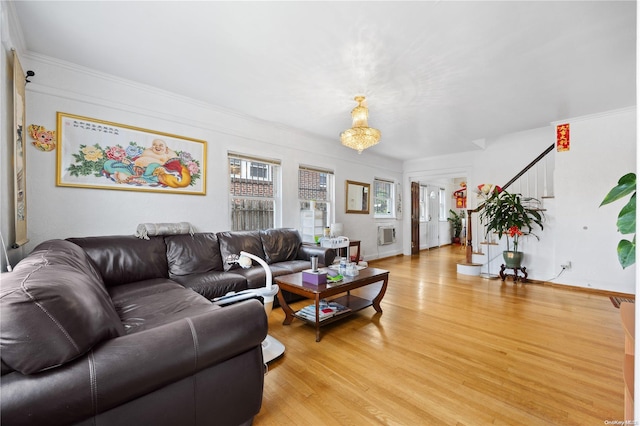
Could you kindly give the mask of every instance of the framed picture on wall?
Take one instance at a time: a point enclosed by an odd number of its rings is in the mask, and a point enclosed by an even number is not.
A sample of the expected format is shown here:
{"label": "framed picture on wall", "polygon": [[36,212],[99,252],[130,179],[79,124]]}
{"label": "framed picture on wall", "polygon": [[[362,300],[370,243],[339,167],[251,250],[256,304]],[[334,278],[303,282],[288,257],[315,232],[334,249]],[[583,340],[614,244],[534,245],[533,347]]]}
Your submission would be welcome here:
{"label": "framed picture on wall", "polygon": [[366,183],[358,182],[348,180],[345,181],[346,209],[346,213],[369,214],[369,204],[370,184]]}
{"label": "framed picture on wall", "polygon": [[57,112],[57,134],[58,142],[56,184],[62,186],[85,188],[125,190],[202,195],[206,194],[206,141],[184,137],[96,119]]}

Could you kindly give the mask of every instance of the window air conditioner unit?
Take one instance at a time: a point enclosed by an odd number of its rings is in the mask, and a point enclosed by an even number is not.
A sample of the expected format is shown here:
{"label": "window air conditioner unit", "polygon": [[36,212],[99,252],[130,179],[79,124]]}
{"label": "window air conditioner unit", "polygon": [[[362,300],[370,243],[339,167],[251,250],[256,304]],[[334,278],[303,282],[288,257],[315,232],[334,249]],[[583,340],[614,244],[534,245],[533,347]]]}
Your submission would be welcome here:
{"label": "window air conditioner unit", "polygon": [[395,243],[396,239],[396,230],[394,226],[378,226],[378,244],[379,246],[391,244]]}

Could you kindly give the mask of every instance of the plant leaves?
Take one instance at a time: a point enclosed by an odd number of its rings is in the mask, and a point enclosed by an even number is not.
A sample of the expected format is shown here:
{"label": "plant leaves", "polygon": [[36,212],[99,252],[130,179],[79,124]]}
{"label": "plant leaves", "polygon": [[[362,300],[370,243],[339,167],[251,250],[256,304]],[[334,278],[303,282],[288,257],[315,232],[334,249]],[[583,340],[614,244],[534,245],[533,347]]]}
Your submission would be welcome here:
{"label": "plant leaves", "polygon": [[[628,173],[620,178],[617,186],[611,189],[602,202],[600,206],[616,201],[627,195],[632,194],[631,198],[619,213],[616,225],[620,234],[631,234],[636,232],[636,177],[635,173]],[[635,264],[635,250],[636,238],[634,234],[632,242],[623,238],[618,245],[617,250],[619,262],[623,269],[631,265]]]}
{"label": "plant leaves", "polygon": [[636,229],[636,194],[634,193],[628,203],[624,206],[620,212],[618,217],[617,224],[618,229],[621,234],[628,234],[635,233]]}
{"label": "plant leaves", "polygon": [[617,249],[618,257],[619,262],[623,269],[634,264],[635,262],[635,236],[633,242],[626,240],[621,240],[618,245]]}
{"label": "plant leaves", "polygon": [[539,205],[540,203],[537,199],[530,197],[522,197],[520,194],[503,191],[499,193],[495,193],[484,202],[483,208],[480,213],[480,219],[485,226],[486,235],[492,231],[496,233],[500,239],[506,233],[508,229],[514,226],[518,228],[526,235],[530,234],[538,237],[531,232],[534,224],[539,226],[542,231],[543,227],[544,215],[541,209],[530,205]]}
{"label": "plant leaves", "polygon": [[609,193],[605,197],[600,206],[606,205],[623,197],[630,194],[636,190],[636,177],[635,173],[629,173],[619,178],[618,185],[611,189]]}

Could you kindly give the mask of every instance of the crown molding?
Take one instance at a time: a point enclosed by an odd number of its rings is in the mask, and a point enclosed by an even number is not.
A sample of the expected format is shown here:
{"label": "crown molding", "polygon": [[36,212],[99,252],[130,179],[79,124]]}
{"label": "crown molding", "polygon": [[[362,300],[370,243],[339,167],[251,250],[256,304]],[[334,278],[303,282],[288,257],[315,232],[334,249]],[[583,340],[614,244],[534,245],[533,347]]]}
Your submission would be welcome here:
{"label": "crown molding", "polygon": [[24,33],[16,13],[14,2],[10,1],[2,1],[0,8],[2,15],[0,18],[0,23],[2,34],[1,39],[3,44],[9,49],[15,49],[21,58],[26,49],[26,44],[24,38]]}
{"label": "crown molding", "polygon": [[148,85],[119,77],[90,68],[56,58],[29,51],[24,54],[25,57],[33,61],[39,62],[91,77],[97,79],[103,80],[117,85],[126,86],[144,92],[176,101],[190,104],[197,107],[243,118],[255,120],[259,119],[231,110],[212,104],[197,100],[189,97]]}
{"label": "crown molding", "polygon": [[597,119],[617,115],[622,113],[631,112],[635,112],[637,108],[635,105],[628,107],[605,111],[597,113],[574,117],[550,122],[550,125],[555,127],[555,126],[569,122],[576,122]]}
{"label": "crown molding", "polygon": [[[163,98],[173,104],[180,103],[204,112],[233,118],[235,120],[202,120],[189,115],[181,115],[148,107],[149,103],[142,105],[90,95],[67,89],[62,89],[36,81],[27,85],[27,91],[97,106],[131,113],[178,124],[192,126],[207,131],[213,131],[220,134],[271,146],[275,149],[282,149],[283,144],[273,143],[275,137],[279,140],[309,140],[313,148],[319,145],[313,141],[323,140],[340,148],[339,141],[278,123],[264,120],[175,93],[115,76],[66,61],[29,51],[25,56],[31,62],[30,66],[37,70],[37,63],[79,74],[114,85],[127,87],[159,98]],[[371,160],[371,167],[386,169],[395,173],[401,173],[402,164],[398,162],[398,168],[390,167],[389,158],[372,153],[366,153]],[[340,149],[323,150],[323,155],[336,159],[344,159],[345,155]],[[252,126],[230,126],[225,123],[241,120]],[[296,149],[317,155],[317,151],[300,146],[295,146]],[[273,135],[271,138],[260,137],[261,134]],[[243,129],[253,127],[250,132]]]}
{"label": "crown molding", "polygon": [[[279,130],[315,138],[322,138],[315,134],[274,122],[263,120],[237,111],[224,108],[217,105],[197,100],[189,97],[148,85],[129,80],[66,61],[32,52],[27,52],[24,57],[32,61],[42,63],[74,73],[78,73],[113,84],[126,87],[168,100],[174,103],[179,102],[199,109],[248,121],[259,126],[268,126]],[[96,105],[125,110],[138,113],[142,111],[140,106],[93,96],[88,96],[79,92],[65,91],[40,84],[32,84],[28,86],[32,91],[50,94],[73,100],[78,100]],[[178,121],[183,124],[187,122],[195,124],[206,129],[212,129],[211,123],[205,123],[192,118],[169,114],[162,110],[156,110],[142,107],[146,115],[167,117],[173,121]],[[215,130],[225,130],[216,127]]]}

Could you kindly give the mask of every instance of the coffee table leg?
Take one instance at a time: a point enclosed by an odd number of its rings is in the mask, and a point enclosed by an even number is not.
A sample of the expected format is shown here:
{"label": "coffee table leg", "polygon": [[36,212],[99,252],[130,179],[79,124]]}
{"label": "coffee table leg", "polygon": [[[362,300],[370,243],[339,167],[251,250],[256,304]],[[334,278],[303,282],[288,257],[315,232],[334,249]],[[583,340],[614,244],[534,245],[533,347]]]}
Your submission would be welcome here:
{"label": "coffee table leg", "polygon": [[384,296],[387,288],[388,279],[388,275],[387,274],[383,280],[383,283],[381,288],[380,291],[377,296],[373,299],[372,304],[374,308],[378,313],[382,313],[382,309],[380,305],[380,303]]}
{"label": "coffee table leg", "polygon": [[277,294],[278,299],[279,303],[283,310],[285,314],[285,318],[283,322],[283,325],[290,325],[292,322],[294,318],[294,312],[291,308],[286,302],[282,293],[282,290],[279,290]]}
{"label": "coffee table leg", "polygon": [[316,335],[316,342],[320,342],[320,328],[319,307],[319,303],[320,301],[319,294],[315,294],[315,309],[316,317],[315,321]]}

